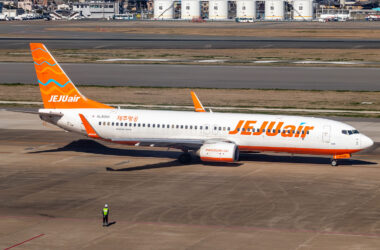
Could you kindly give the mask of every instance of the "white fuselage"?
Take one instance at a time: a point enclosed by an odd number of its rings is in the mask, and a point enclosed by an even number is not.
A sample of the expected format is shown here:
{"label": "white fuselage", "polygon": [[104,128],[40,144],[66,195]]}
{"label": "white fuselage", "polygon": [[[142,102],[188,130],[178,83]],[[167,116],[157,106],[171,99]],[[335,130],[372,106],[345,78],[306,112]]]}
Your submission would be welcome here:
{"label": "white fuselage", "polygon": [[326,119],[297,116],[251,114],[214,113],[196,112],[117,109],[41,109],[40,112],[47,113],[51,112],[62,113],[62,117],[42,115],[41,119],[52,123],[66,130],[83,134],[87,133],[78,114],[83,114],[96,132],[103,139],[116,141],[123,139],[141,139],[145,138],[158,139],[179,139],[222,140],[235,143],[241,151],[268,151],[311,154],[323,154],[328,155],[351,154],[372,145],[373,141],[366,136],[357,132],[353,127],[344,123]]}

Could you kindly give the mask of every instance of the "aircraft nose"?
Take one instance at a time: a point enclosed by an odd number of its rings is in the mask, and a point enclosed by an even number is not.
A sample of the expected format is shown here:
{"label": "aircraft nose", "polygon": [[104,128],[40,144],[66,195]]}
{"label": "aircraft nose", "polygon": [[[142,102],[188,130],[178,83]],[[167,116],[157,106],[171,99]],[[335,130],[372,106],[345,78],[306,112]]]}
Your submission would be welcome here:
{"label": "aircraft nose", "polygon": [[361,142],[361,144],[362,148],[366,148],[370,147],[374,144],[373,140],[368,137],[364,135],[362,135]]}

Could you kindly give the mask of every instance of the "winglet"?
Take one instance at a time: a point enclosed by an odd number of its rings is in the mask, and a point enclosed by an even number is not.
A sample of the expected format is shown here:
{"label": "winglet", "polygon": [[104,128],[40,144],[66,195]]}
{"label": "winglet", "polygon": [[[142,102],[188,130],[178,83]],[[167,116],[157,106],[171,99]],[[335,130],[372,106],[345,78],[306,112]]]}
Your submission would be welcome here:
{"label": "winglet", "polygon": [[194,107],[196,112],[206,112],[203,106],[199,100],[196,94],[194,93],[196,92],[191,91],[192,101],[193,99]]}
{"label": "winglet", "polygon": [[93,128],[84,116],[83,114],[79,114],[80,117],[84,126],[88,136],[92,138],[99,139],[100,137]]}

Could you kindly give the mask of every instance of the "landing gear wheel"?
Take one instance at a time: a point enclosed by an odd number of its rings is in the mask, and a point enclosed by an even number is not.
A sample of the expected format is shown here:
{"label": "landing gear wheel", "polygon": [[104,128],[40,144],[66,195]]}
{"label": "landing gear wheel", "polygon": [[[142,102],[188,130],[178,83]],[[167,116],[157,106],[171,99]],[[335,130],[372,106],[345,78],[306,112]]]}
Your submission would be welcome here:
{"label": "landing gear wheel", "polygon": [[331,159],[331,166],[336,167],[338,166],[338,160],[336,159]]}
{"label": "landing gear wheel", "polygon": [[188,153],[184,153],[180,155],[178,159],[182,164],[189,164],[192,160],[192,156]]}

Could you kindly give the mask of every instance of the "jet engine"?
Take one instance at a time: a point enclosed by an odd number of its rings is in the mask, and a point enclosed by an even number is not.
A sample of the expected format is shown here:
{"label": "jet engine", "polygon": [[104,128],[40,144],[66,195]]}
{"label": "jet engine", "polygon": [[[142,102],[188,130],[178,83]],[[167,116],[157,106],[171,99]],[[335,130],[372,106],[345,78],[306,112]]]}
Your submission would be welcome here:
{"label": "jet engine", "polygon": [[197,155],[199,156],[202,161],[215,162],[233,162],[238,160],[239,156],[239,150],[236,144],[232,143],[222,142],[218,142],[220,143],[215,143],[205,144],[197,151]]}

